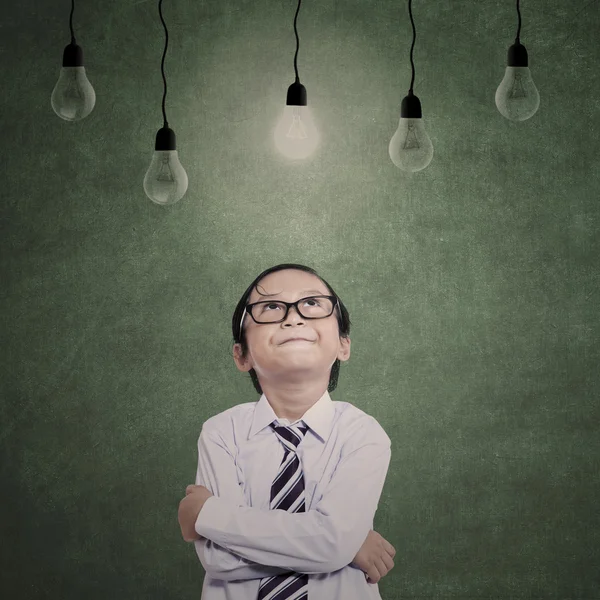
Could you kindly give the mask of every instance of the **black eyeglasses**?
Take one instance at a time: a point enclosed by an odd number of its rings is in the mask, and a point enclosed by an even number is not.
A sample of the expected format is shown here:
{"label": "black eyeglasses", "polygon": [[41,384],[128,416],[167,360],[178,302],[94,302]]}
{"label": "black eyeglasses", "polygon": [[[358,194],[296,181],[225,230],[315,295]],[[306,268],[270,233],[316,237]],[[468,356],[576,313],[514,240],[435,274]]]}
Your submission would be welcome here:
{"label": "black eyeglasses", "polygon": [[277,323],[285,320],[291,307],[295,307],[300,316],[309,319],[319,319],[329,317],[338,303],[336,296],[313,296],[302,298],[294,302],[286,302],[281,300],[261,301],[246,305],[243,312],[240,323],[240,331],[241,331],[245,315],[247,311],[254,321],[259,324],[270,323]]}

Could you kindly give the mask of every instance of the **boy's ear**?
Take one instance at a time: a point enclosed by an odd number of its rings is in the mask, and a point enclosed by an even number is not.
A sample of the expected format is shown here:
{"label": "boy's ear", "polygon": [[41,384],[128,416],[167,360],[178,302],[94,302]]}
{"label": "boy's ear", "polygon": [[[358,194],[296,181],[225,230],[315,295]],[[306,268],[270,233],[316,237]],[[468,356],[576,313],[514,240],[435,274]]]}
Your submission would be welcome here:
{"label": "boy's ear", "polygon": [[241,344],[236,342],[233,346],[233,357],[237,367],[240,371],[247,372],[251,370],[252,368],[248,355],[245,359],[241,358]]}
{"label": "boy's ear", "polygon": [[341,361],[347,361],[350,356],[350,351],[351,341],[349,337],[343,337],[343,335],[340,339],[341,347],[338,353],[337,358]]}

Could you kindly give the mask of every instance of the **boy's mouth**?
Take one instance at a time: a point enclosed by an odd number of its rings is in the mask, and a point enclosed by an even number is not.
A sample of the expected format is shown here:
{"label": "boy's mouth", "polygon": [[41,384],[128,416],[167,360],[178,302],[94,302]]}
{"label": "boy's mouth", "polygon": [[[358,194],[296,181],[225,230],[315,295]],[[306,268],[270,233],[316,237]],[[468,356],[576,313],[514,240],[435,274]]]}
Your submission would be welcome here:
{"label": "boy's mouth", "polygon": [[312,341],[305,338],[291,338],[287,340],[286,340],[279,345],[282,345],[290,343],[295,343],[299,342],[312,343]]}

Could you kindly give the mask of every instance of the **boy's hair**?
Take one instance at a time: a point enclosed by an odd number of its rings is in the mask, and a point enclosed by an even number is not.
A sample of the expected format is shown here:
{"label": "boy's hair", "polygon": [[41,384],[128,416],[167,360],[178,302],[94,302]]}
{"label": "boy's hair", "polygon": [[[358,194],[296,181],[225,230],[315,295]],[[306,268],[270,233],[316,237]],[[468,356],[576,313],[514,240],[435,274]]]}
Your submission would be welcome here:
{"label": "boy's hair", "polygon": [[[319,277],[329,290],[331,295],[335,296],[339,304],[339,310],[334,308],[334,313],[337,317],[339,333],[340,337],[348,337],[350,332],[350,326],[351,324],[348,312],[346,308],[331,286],[312,268],[303,265],[286,263],[274,266],[262,272],[250,285],[243,294],[237,305],[232,318],[232,330],[234,343],[241,343],[241,356],[245,359],[248,348],[246,341],[245,330],[240,331],[240,319],[253,289],[257,286],[261,279],[270,273],[281,270],[288,269],[296,269],[308,272]],[[337,358],[331,368],[329,382],[327,391],[332,392],[337,386],[340,364]],[[263,392],[254,369],[250,369],[249,373],[255,388],[258,393],[262,395]],[[264,295],[257,289],[258,294]]]}

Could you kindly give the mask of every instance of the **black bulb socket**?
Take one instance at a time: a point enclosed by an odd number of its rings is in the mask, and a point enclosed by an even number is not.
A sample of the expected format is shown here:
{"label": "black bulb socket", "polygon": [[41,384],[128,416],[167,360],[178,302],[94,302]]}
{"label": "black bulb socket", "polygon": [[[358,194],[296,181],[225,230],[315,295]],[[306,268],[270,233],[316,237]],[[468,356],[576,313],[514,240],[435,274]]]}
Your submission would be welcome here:
{"label": "black bulb socket", "polygon": [[79,67],[83,66],[83,54],[82,49],[78,44],[72,43],[66,46],[63,53],[63,58],[62,67]]}
{"label": "black bulb socket", "polygon": [[167,151],[176,150],[176,138],[175,134],[173,130],[167,127],[162,127],[164,128],[159,129],[156,135],[155,147],[155,151]]}
{"label": "black bulb socket", "polygon": [[414,95],[412,91],[409,91],[408,95],[402,99],[401,108],[401,118],[422,118],[422,112],[421,105],[420,101],[418,97]]}
{"label": "black bulb socket", "polygon": [[287,91],[287,96],[286,105],[291,106],[307,106],[307,97],[306,88],[298,81],[297,81],[290,85]]}
{"label": "black bulb socket", "polygon": [[507,64],[508,67],[528,67],[528,54],[526,48],[520,42],[516,42],[508,48]]}

